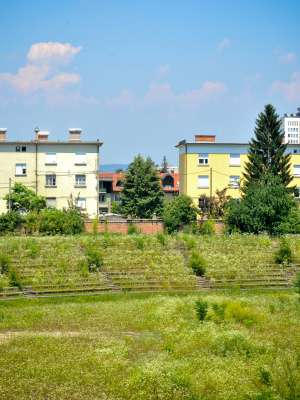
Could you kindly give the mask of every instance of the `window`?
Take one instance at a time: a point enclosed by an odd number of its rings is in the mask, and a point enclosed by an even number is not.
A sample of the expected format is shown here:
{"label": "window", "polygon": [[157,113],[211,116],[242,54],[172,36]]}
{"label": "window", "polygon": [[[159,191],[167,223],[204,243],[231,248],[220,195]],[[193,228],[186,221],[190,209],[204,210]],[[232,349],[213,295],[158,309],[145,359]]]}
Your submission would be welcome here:
{"label": "window", "polygon": [[86,175],[75,175],[75,186],[85,187],[86,185]]}
{"label": "window", "polygon": [[19,163],[21,164],[16,164],[15,169],[15,175],[18,176],[26,176],[27,174],[26,164],[24,163]]}
{"label": "window", "polygon": [[16,152],[26,152],[26,146],[22,145],[24,146],[18,145],[16,147]]}
{"label": "window", "polygon": [[300,165],[294,165],[294,175],[296,176],[300,176]]}
{"label": "window", "polygon": [[86,153],[75,153],[75,165],[86,165]]}
{"label": "window", "polygon": [[56,206],[56,198],[54,197],[47,197],[46,199],[46,203],[47,207],[51,208],[55,208]]}
{"label": "window", "polygon": [[206,153],[204,154],[199,154],[198,159],[199,166],[200,165],[208,165],[208,154]]}
{"label": "window", "polygon": [[238,176],[230,176],[229,183],[229,185],[230,187],[235,189],[239,187],[239,185],[240,177]]}
{"label": "window", "polygon": [[198,176],[198,188],[208,188],[209,186],[209,176],[204,176],[204,175],[202,176]]}
{"label": "window", "polygon": [[232,153],[231,155],[230,153],[230,160],[229,164],[232,166],[240,166],[240,154],[236,154]]}
{"label": "window", "polygon": [[55,165],[57,164],[56,157],[56,153],[46,153],[46,157],[45,162],[46,165]]}
{"label": "window", "polygon": [[78,208],[82,210],[86,209],[86,199],[81,197],[77,197],[79,198],[76,198],[75,203]]}
{"label": "window", "polygon": [[106,195],[104,194],[100,194],[99,197],[99,201],[102,203],[106,202]]}
{"label": "window", "polygon": [[50,175],[46,175],[46,186],[49,187],[56,187],[56,175],[54,174],[48,174]]}

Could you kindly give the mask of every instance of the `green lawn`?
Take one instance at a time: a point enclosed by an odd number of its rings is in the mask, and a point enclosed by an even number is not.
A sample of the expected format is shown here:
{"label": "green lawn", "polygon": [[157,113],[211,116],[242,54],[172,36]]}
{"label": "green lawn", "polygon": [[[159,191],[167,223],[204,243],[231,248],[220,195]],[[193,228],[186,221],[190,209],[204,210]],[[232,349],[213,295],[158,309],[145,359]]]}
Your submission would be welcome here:
{"label": "green lawn", "polygon": [[[293,291],[263,293],[257,292],[208,292],[180,295],[170,294],[156,295],[119,294],[53,299],[25,299],[0,301],[0,400],[44,399],[107,399],[111,400],[174,399],[202,400],[209,399],[231,400],[238,399],[284,399],[295,400],[300,398],[300,301]],[[209,306],[207,319],[202,323],[197,319],[194,302],[200,298],[207,301]]]}

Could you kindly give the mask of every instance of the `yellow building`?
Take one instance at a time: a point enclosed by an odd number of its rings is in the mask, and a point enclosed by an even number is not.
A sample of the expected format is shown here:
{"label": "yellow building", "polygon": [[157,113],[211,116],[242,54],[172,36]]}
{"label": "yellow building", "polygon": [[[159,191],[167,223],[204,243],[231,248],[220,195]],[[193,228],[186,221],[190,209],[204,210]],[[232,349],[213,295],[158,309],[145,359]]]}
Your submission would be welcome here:
{"label": "yellow building", "polygon": [[4,198],[15,182],[21,183],[46,198],[47,205],[60,209],[67,208],[71,200],[91,218],[98,215],[98,205],[99,201],[98,188],[99,148],[102,144],[98,141],[89,142],[81,140],[81,129],[69,129],[69,141],[49,141],[47,132],[36,131],[36,138],[32,141],[9,141],[6,137],[6,129],[0,129],[0,213],[7,212],[7,203]]}
{"label": "yellow building", "polygon": [[[202,195],[213,196],[217,190],[221,190],[227,188],[227,194],[234,198],[238,198],[241,194],[239,189],[247,156],[249,145],[245,143],[216,143],[214,135],[195,135],[195,142],[187,142],[183,140],[176,146],[179,150],[180,193],[190,196],[198,208],[199,203],[199,197]],[[291,158],[292,170],[294,177],[292,185],[300,189],[300,144],[289,144],[287,147],[292,156]]]}

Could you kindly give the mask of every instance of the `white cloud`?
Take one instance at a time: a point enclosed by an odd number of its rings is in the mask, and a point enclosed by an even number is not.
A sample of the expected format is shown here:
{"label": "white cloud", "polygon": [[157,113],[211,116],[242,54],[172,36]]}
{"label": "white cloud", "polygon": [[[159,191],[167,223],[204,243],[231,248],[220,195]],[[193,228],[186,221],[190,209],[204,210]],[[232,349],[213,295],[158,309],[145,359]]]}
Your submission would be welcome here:
{"label": "white cloud", "polygon": [[115,107],[133,105],[137,107],[162,106],[182,107],[193,108],[197,107],[204,103],[209,102],[221,96],[228,90],[224,83],[216,81],[205,81],[199,88],[183,92],[175,93],[170,84],[168,83],[160,83],[162,84],[155,83],[151,84],[145,94],[139,98],[129,91],[122,91],[117,97],[111,98],[106,101],[106,104],[111,107]]}
{"label": "white cloud", "polygon": [[292,76],[289,82],[281,81],[277,81],[273,82],[272,86],[272,90],[279,93],[285,97],[288,101],[292,102],[296,101],[300,101],[300,72],[295,72]]}
{"label": "white cloud", "polygon": [[50,64],[54,62],[68,62],[72,57],[80,52],[81,47],[77,47],[73,46],[69,43],[49,42],[39,42],[41,43],[36,43],[31,46],[27,54],[27,58],[30,63],[43,63]]}
{"label": "white cloud", "polygon": [[123,89],[118,96],[111,98],[106,100],[105,103],[109,108],[117,108],[132,105],[134,102],[135,95],[129,90],[127,89]]}
{"label": "white cloud", "polygon": [[279,62],[283,64],[289,64],[295,61],[297,57],[295,52],[289,52],[284,54],[283,54],[279,56]]}
{"label": "white cloud", "polygon": [[50,42],[33,44],[27,54],[28,63],[21,67],[19,69],[15,74],[9,73],[4,73],[0,74],[0,81],[5,82],[17,91],[21,93],[26,94],[42,91],[52,92],[60,90],[67,86],[77,84],[80,80],[80,76],[74,73],[60,72],[57,71],[53,64],[65,63],[71,59],[76,54],[80,51],[80,47],[75,47],[67,43]]}
{"label": "white cloud", "polygon": [[219,50],[223,50],[229,47],[230,47],[231,43],[231,40],[228,38],[226,37],[222,39],[218,44],[218,48]]}

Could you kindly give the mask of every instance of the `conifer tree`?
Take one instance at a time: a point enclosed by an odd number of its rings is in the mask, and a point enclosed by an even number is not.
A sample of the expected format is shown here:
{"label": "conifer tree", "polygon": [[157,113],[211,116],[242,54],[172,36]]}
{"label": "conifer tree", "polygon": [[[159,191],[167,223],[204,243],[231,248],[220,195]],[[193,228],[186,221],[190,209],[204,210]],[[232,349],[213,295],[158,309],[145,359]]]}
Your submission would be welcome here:
{"label": "conifer tree", "polygon": [[154,214],[161,215],[163,207],[163,193],[161,187],[159,175],[154,163],[150,158],[145,159],[139,155],[134,158],[134,161],[129,166],[125,176],[124,187],[121,197],[120,211],[123,215],[140,218],[151,218]]}
{"label": "conifer tree", "polygon": [[261,180],[267,175],[279,176],[281,181],[285,187],[292,181],[292,176],[290,171],[291,165],[291,155],[286,153],[287,146],[284,142],[284,134],[281,121],[274,107],[270,104],[265,106],[264,111],[260,113],[256,121],[255,136],[250,142],[250,146],[248,154],[248,161],[245,166],[244,181],[243,187],[245,192],[250,183]]}

